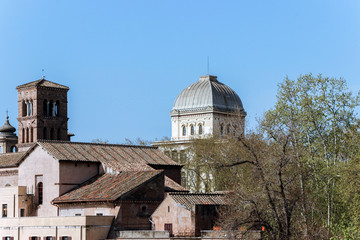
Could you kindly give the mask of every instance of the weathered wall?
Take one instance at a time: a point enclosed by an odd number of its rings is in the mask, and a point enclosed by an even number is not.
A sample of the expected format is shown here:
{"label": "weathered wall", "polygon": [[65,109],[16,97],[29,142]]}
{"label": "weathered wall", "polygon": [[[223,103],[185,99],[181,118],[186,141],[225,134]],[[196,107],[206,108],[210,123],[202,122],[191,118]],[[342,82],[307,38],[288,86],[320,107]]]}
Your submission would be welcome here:
{"label": "weathered wall", "polygon": [[41,147],[36,147],[24,160],[20,165],[18,169],[19,173],[19,180],[18,182],[19,186],[27,186],[27,193],[34,194],[34,203],[36,204],[38,199],[37,186],[36,179],[41,179],[38,177],[41,177],[43,184],[43,204],[39,205],[36,205],[34,209],[37,216],[57,216],[57,208],[50,203],[55,198],[59,196],[59,162],[52,157],[45,151]]}
{"label": "weathered wall", "polygon": [[76,216],[76,214],[80,214],[82,216],[96,216],[97,214],[101,214],[104,216],[115,216],[117,215],[117,211],[114,205],[109,203],[110,204],[91,204],[79,205],[75,206],[70,204],[64,205],[60,205],[59,208],[59,215],[62,216]]}
{"label": "weathered wall", "polygon": [[4,169],[0,169],[0,187],[11,186],[13,187],[18,185],[18,172],[17,168],[8,168]]}
{"label": "weathered wall", "polygon": [[154,230],[159,231],[164,231],[164,224],[172,224],[172,228],[174,236],[193,236],[195,233],[195,217],[190,210],[176,203],[172,198],[168,196],[160,205],[152,215],[152,220],[154,224]]}
{"label": "weathered wall", "polygon": [[60,195],[70,190],[76,186],[80,184],[97,175],[99,170],[98,166],[99,164],[100,163],[88,162],[82,162],[64,161],[60,161],[59,182],[59,193]]}
{"label": "weathered wall", "polygon": [[112,216],[90,216],[86,217],[39,217],[36,218],[32,217],[18,218],[0,219],[0,238],[7,236],[14,237],[14,240],[28,240],[31,236],[35,236],[43,238],[47,236],[61,237],[62,236],[68,236],[75,240],[97,240],[106,238],[112,222],[113,218]]}

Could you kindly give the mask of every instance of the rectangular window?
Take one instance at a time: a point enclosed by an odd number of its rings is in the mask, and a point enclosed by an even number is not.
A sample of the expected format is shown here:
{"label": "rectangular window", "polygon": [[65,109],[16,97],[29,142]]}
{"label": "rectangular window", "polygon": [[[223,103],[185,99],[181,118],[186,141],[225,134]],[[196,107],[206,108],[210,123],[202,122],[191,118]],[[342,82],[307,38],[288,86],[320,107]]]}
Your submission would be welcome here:
{"label": "rectangular window", "polygon": [[71,240],[71,237],[67,236],[63,236],[62,235],[61,240]]}
{"label": "rectangular window", "polygon": [[26,209],[22,208],[20,210],[20,217],[25,217],[25,210]]}
{"label": "rectangular window", "polygon": [[80,213],[76,213],[75,216],[81,216],[81,214]]}
{"label": "rectangular window", "polygon": [[1,239],[6,240],[13,240],[15,238],[10,236],[6,236]]}
{"label": "rectangular window", "polygon": [[8,210],[7,205],[8,204],[2,204],[2,217],[7,217]]}
{"label": "rectangular window", "polygon": [[33,236],[29,237],[29,240],[41,240],[41,238],[37,236]]}
{"label": "rectangular window", "polygon": [[43,239],[48,240],[54,240],[57,238],[53,236],[47,236]]}
{"label": "rectangular window", "polygon": [[103,213],[96,213],[96,216],[103,216]]}

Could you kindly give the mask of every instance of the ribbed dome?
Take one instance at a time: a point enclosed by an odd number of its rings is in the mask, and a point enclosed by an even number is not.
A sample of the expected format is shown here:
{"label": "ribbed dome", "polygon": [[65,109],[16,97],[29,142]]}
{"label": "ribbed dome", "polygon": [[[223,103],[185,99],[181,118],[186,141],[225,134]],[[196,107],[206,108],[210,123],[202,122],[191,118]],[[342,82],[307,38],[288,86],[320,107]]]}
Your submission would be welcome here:
{"label": "ribbed dome", "polygon": [[207,110],[216,110],[224,112],[244,111],[243,106],[241,101],[239,97],[236,92],[226,85],[218,81],[216,76],[207,75],[201,77],[197,82],[184,89],[178,96],[173,107],[172,112],[173,113],[187,112]]}

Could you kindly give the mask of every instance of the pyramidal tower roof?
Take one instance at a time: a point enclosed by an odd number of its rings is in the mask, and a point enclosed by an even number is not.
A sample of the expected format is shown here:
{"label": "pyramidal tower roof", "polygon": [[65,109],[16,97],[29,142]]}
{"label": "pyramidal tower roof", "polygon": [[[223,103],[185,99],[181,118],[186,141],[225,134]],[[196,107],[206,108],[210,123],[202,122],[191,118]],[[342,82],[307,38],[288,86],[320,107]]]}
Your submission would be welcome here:
{"label": "pyramidal tower roof", "polygon": [[56,88],[60,89],[69,90],[69,87],[59,84],[49,81],[43,78],[32,82],[21,85],[16,87],[16,89],[32,88],[45,87],[52,88]]}

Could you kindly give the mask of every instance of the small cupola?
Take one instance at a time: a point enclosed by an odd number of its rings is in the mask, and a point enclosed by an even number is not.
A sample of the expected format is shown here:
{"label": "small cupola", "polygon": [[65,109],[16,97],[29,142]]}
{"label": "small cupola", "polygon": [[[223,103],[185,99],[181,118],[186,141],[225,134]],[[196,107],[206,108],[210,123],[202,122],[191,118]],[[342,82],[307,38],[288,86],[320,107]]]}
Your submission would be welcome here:
{"label": "small cupola", "polygon": [[16,137],[15,131],[17,130],[11,125],[10,126],[9,120],[9,116],[6,116],[6,120],[3,126],[1,127],[0,128],[0,138],[1,136],[6,137]]}

